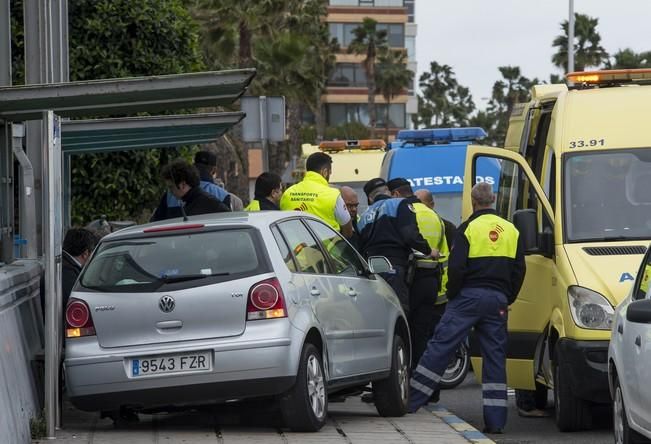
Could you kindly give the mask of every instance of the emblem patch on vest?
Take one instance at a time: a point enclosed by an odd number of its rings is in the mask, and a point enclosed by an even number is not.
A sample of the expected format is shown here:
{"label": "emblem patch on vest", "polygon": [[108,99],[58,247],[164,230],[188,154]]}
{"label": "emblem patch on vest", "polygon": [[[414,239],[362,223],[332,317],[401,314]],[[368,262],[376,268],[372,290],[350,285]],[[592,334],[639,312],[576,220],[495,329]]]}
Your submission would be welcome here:
{"label": "emblem patch on vest", "polygon": [[489,238],[492,242],[496,242],[499,238],[499,234],[503,232],[504,230],[500,225],[496,225],[494,230],[491,230],[489,233]]}
{"label": "emblem patch on vest", "polygon": [[294,208],[294,211],[302,211],[304,212],[308,210],[308,209],[307,205],[303,202],[299,207]]}

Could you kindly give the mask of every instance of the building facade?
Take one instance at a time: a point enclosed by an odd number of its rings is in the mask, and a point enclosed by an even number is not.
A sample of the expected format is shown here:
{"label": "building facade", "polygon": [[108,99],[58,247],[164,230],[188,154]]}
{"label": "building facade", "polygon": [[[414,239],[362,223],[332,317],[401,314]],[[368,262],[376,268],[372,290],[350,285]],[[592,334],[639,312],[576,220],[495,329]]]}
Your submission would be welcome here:
{"label": "building facade", "polygon": [[[347,48],[354,37],[353,30],[361,24],[364,18],[368,17],[378,21],[378,28],[386,30],[388,35],[388,43],[391,48],[405,50],[408,55],[408,67],[412,72],[417,73],[415,46],[416,33],[415,12],[415,0],[329,0],[328,13],[326,19],[331,37],[336,38],[341,48],[336,57],[336,68],[328,80],[326,93],[323,98],[327,126],[336,126],[355,121],[366,125],[370,124],[368,105],[368,79],[362,64],[365,56],[347,53]],[[398,130],[411,127],[411,115],[417,113],[417,100],[415,95],[416,77],[414,75],[414,84],[402,94],[392,98],[388,115],[390,133],[395,134]],[[377,115],[376,128],[383,130],[386,126],[386,101],[380,93],[375,96]]]}

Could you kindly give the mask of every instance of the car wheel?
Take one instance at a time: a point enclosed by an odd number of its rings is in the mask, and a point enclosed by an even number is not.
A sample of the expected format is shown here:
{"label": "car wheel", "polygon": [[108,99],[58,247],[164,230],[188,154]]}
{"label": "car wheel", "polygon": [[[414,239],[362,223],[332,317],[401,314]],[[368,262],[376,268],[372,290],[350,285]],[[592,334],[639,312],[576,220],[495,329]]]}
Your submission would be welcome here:
{"label": "car wheel", "polygon": [[285,424],[293,431],[310,432],[315,432],[321,429],[326,421],[328,402],[327,390],[322,361],[321,352],[312,344],[306,342],[302,351],[295,384],[280,400],[282,413]]}
{"label": "car wheel", "polygon": [[615,376],[614,387],[613,416],[613,424],[615,443],[618,444],[628,444],[644,442],[650,442],[647,439],[632,429],[630,427],[627,420],[626,410],[622,390],[618,378]]}
{"label": "car wheel", "polygon": [[398,417],[406,414],[408,407],[409,385],[409,366],[410,360],[409,353],[404,341],[400,336],[396,335],[393,341],[393,349],[390,374],[386,379],[378,381],[374,381],[372,385],[375,405],[378,412],[381,416],[388,417]]}
{"label": "car wheel", "polygon": [[560,361],[560,356],[556,352],[554,364],[554,393],[555,421],[560,432],[569,432],[590,429],[592,426],[592,415],[590,403],[574,395],[571,388],[570,375],[566,368]]}

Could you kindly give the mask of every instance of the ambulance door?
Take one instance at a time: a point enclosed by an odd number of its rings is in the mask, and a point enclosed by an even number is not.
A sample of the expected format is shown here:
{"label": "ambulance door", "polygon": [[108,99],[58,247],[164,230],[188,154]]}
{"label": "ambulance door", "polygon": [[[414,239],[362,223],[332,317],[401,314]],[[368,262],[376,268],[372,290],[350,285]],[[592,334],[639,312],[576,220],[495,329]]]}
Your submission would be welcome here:
{"label": "ambulance door", "polygon": [[[463,206],[464,221],[472,213],[471,190],[477,179],[478,165],[488,161],[499,162],[500,168],[500,176],[493,186],[496,193],[496,214],[516,224],[524,241],[527,269],[523,286],[515,303],[510,306],[508,323],[509,333],[507,356],[507,379],[510,387],[533,390],[539,368],[547,327],[553,308],[554,245],[553,236],[554,218],[552,208],[541,186],[523,156],[505,149],[489,147],[469,146],[467,151],[464,183]],[[481,367],[477,342],[471,339],[471,350],[476,374],[480,375]]]}

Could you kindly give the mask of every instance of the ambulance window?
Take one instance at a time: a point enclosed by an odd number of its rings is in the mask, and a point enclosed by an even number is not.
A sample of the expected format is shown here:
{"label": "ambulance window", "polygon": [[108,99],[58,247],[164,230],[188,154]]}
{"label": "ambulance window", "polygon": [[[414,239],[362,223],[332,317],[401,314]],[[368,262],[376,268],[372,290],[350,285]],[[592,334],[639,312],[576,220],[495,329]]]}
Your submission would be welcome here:
{"label": "ambulance window", "polygon": [[634,299],[638,300],[648,298],[646,299],[651,299],[651,253],[648,253],[645,257],[645,259],[638,273],[636,285],[636,289],[633,294]]}
{"label": "ambulance window", "polygon": [[555,167],[555,153],[551,148],[547,148],[547,155],[543,172],[542,185],[544,191],[553,209],[555,200],[555,178],[556,174]]}

